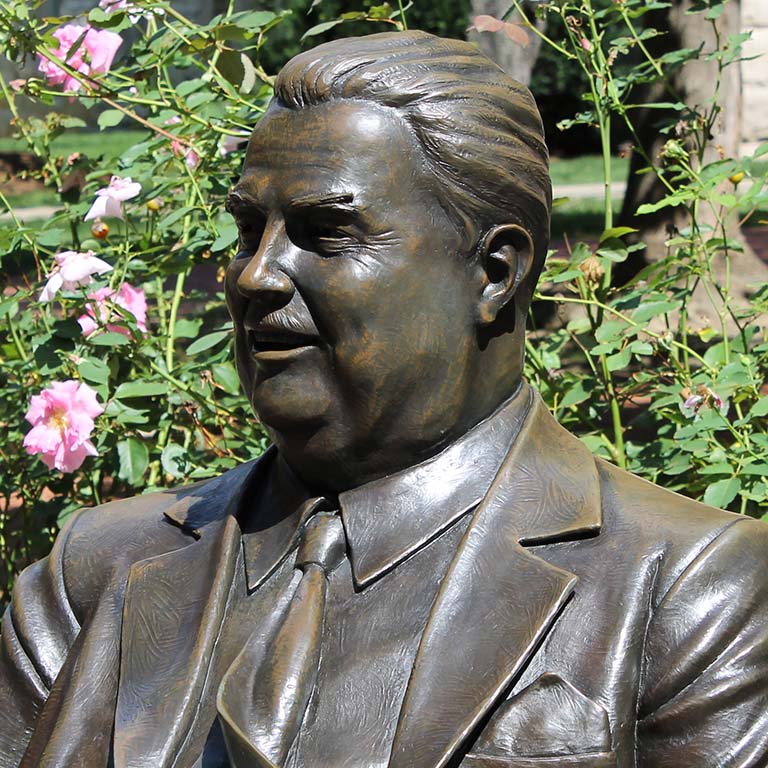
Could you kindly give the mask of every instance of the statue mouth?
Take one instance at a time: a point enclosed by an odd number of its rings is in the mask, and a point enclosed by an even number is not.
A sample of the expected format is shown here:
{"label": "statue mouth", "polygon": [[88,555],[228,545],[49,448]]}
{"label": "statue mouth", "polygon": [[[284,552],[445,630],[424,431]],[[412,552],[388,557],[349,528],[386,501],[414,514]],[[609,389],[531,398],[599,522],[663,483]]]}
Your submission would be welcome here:
{"label": "statue mouth", "polygon": [[248,330],[248,343],[251,355],[257,362],[277,361],[294,357],[309,349],[318,345],[318,339],[315,335],[279,328],[263,326]]}

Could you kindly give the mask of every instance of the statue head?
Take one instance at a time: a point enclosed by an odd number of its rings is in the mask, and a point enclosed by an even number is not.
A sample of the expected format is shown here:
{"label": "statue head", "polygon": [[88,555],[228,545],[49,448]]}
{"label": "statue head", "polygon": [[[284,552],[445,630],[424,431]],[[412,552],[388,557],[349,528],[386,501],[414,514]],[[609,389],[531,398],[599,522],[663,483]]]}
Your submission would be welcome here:
{"label": "statue head", "polygon": [[393,472],[433,455],[494,411],[514,392],[522,372],[525,320],[531,296],[547,251],[552,194],[541,120],[531,94],[468,43],[406,31],[341,40],[316,47],[291,59],[276,79],[274,99],[253,132],[241,178],[230,195],[229,208],[240,226],[241,246],[227,273],[227,297],[236,327],[236,355],[241,381],[259,417],[294,470],[311,484],[340,490]]}

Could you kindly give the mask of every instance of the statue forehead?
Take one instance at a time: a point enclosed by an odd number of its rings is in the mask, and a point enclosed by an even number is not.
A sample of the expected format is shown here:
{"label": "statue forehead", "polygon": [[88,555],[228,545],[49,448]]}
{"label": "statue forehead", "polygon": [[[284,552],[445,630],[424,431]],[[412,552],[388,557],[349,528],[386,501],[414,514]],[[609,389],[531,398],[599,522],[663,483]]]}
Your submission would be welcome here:
{"label": "statue forehead", "polygon": [[352,185],[354,191],[372,187],[393,178],[393,174],[412,176],[425,170],[424,154],[410,125],[395,109],[364,101],[341,100],[298,108],[286,108],[274,102],[252,132],[238,188],[246,188],[253,196],[259,196],[275,185],[285,187],[284,194],[299,194],[308,186]]}

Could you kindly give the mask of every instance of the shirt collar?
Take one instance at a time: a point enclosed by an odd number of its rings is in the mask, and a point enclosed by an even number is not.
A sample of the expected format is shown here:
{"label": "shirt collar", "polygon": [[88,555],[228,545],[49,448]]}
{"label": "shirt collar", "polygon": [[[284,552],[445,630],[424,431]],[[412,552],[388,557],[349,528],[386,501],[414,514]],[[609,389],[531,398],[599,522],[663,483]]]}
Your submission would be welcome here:
{"label": "shirt collar", "polygon": [[394,474],[339,494],[339,502],[356,586],[364,588],[417,552],[479,503],[486,494],[521,426],[530,405],[532,390],[522,383],[515,394],[490,416],[434,457]]}

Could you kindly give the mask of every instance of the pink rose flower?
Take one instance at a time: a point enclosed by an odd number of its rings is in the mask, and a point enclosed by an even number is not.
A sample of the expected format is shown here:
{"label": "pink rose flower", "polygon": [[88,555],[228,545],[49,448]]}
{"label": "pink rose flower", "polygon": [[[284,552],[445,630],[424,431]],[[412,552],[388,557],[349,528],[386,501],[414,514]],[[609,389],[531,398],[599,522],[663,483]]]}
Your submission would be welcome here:
{"label": "pink rose flower", "polygon": [[94,252],[90,250],[84,253],[69,251],[60,252],[54,255],[55,264],[39,297],[40,302],[51,301],[60,289],[69,290],[74,290],[79,287],[89,285],[92,281],[92,274],[101,274],[111,271],[112,267],[102,260],[94,256]]}
{"label": "pink rose flower", "polygon": [[105,326],[108,331],[116,332],[130,337],[130,332],[128,328],[121,324],[122,317],[110,307],[110,303],[118,306],[133,316],[140,331],[147,333],[146,321],[147,307],[146,297],[143,291],[124,282],[117,293],[108,287],[102,288],[88,295],[89,301],[86,306],[86,313],[78,318],[78,322],[85,336],[89,336],[101,326]]}
{"label": "pink rose flower", "polygon": [[141,191],[141,184],[133,181],[130,177],[123,178],[113,175],[108,186],[97,190],[96,199],[84,218],[85,221],[110,216],[124,220],[122,203],[139,195]]}
{"label": "pink rose flower", "polygon": [[86,457],[99,455],[90,438],[95,426],[94,419],[105,410],[98,402],[95,391],[85,384],[72,380],[62,382],[53,382],[51,387],[32,397],[29,409],[25,417],[33,426],[22,441],[24,447],[30,455],[38,454],[49,469],[55,468],[62,472],[73,472],[81,466]]}
{"label": "pink rose flower", "polygon": [[190,170],[194,170],[200,162],[199,156],[192,148],[184,149],[184,145],[178,140],[171,140],[171,148],[176,156],[184,156],[185,163]]}
{"label": "pink rose flower", "polygon": [[[99,73],[104,74],[109,71],[117,51],[123,41],[120,35],[111,31],[92,28],[89,24],[84,26],[69,24],[57,29],[52,35],[61,43],[58,48],[50,52],[68,64],[73,69],[86,76]],[[63,84],[66,91],[78,91],[81,87],[80,82],[55,63],[38,54],[38,66],[50,85]],[[80,45],[73,49],[74,44],[82,37]]]}

